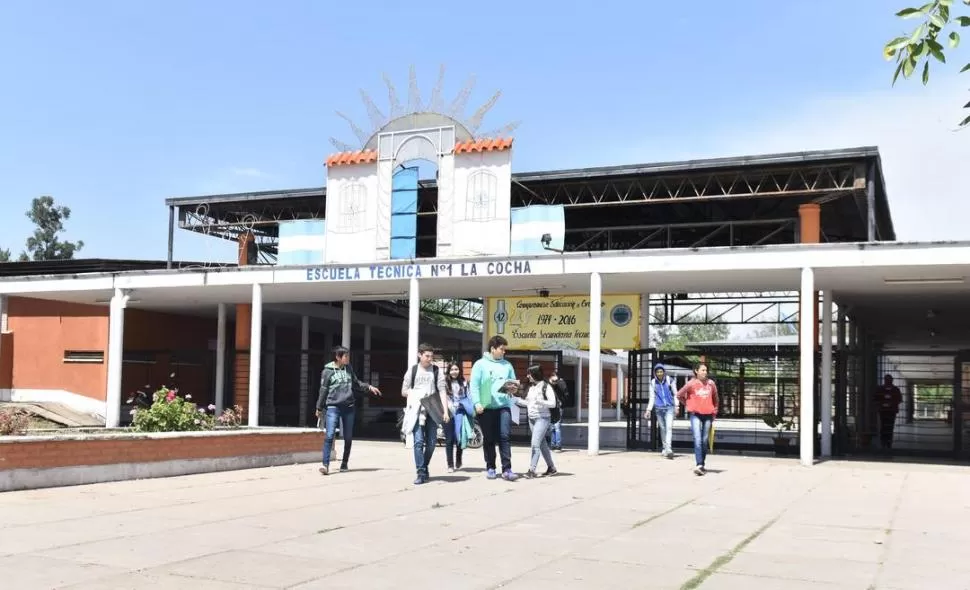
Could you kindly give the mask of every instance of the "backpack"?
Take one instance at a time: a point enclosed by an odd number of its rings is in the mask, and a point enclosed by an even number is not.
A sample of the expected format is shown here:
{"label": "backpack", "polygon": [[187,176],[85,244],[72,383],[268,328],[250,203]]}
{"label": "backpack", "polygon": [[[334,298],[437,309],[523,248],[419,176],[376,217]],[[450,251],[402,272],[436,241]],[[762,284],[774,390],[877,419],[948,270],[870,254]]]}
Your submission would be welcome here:
{"label": "backpack", "polygon": [[[432,363],[433,383],[433,389],[432,393],[437,393],[437,386],[438,380],[439,368],[437,364]],[[414,389],[416,378],[416,373],[420,365],[416,364],[411,367],[410,374],[410,389]]]}
{"label": "backpack", "polygon": [[[555,387],[553,387],[554,395],[556,402],[556,406],[550,409],[550,415],[551,423],[555,424],[562,421],[562,403]],[[550,385],[548,382],[544,382],[544,387],[542,393],[544,397]]]}

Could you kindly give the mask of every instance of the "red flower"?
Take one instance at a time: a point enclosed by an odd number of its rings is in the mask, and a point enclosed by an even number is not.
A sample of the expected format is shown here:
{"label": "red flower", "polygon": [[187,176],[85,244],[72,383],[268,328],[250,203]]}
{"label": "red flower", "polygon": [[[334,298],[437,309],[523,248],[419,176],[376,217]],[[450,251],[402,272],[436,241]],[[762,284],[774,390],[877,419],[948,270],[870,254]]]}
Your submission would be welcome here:
{"label": "red flower", "polygon": [[176,396],[175,391],[169,391],[167,395],[166,396],[166,402],[173,402]]}

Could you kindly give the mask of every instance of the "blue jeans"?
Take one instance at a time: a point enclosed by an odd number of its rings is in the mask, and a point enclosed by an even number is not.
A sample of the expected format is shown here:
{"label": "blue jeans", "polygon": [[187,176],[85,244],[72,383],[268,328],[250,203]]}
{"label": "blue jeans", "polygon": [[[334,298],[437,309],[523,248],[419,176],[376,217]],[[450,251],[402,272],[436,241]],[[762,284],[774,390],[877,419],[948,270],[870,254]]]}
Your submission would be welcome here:
{"label": "blue jeans", "polygon": [[546,436],[551,426],[550,418],[546,417],[541,417],[529,420],[531,435],[531,456],[530,471],[535,472],[537,468],[540,455],[540,453],[549,469],[554,469],[554,465]]}
{"label": "blue jeans", "polygon": [[415,425],[413,432],[413,450],[416,469],[418,477],[428,477],[428,468],[436,446],[437,440],[437,425],[431,418],[427,418],[423,426],[419,423]]}
{"label": "blue jeans", "polygon": [[693,437],[695,459],[697,466],[704,466],[707,454],[709,443],[709,438],[713,421],[713,416],[693,413],[690,416],[690,424]]}
{"label": "blue jeans", "polygon": [[344,442],[342,462],[342,466],[346,465],[349,459],[353,437],[355,406],[327,406],[326,411],[326,434],[323,449],[323,466],[329,466],[331,457],[335,432],[339,420],[342,438]]}
{"label": "blue jeans", "polygon": [[551,446],[554,448],[561,448],[562,444],[561,426],[561,422],[556,422],[551,425]]}
{"label": "blue jeans", "polygon": [[[445,435],[446,454],[447,464],[450,469],[456,467],[455,459],[457,451],[457,466],[461,466],[463,451],[456,431],[457,415],[453,413],[453,418],[449,423],[445,424],[443,428]],[[468,419],[462,410],[458,410],[465,419]]]}
{"label": "blue jeans", "polygon": [[662,443],[662,453],[667,454],[672,453],[672,436],[674,413],[675,411],[673,407],[655,407],[654,409],[658,424],[660,436]]}

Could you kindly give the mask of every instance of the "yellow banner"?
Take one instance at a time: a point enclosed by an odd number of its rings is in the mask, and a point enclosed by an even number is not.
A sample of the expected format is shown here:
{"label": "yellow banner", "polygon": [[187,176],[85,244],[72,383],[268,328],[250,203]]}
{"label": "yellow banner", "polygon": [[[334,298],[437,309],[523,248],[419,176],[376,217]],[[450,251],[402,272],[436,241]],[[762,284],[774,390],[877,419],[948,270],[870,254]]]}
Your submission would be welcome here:
{"label": "yellow banner", "polygon": [[[509,350],[551,350],[574,349],[589,350],[589,338],[590,303],[588,295],[565,296],[493,297],[487,298],[488,311],[487,336],[502,335],[509,341]],[[639,348],[640,296],[628,294],[602,295],[601,321],[602,333],[601,348],[634,350]]]}

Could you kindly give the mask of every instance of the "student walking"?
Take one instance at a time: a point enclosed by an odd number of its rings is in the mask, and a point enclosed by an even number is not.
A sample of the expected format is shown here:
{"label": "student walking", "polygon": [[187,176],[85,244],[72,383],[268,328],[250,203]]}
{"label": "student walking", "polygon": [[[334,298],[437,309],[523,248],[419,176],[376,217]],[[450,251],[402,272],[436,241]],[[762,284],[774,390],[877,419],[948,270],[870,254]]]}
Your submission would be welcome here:
{"label": "student walking", "polygon": [[[449,405],[444,374],[433,361],[434,348],[428,344],[421,344],[418,350],[419,360],[417,364],[409,368],[404,377],[402,385],[402,395],[407,401],[404,419],[402,423],[402,432],[413,434],[414,443],[413,452],[417,476],[413,484],[420,485],[429,482],[429,467],[437,442],[437,429],[439,424],[447,430],[449,419]],[[437,400],[431,400],[435,396],[439,396]]]}
{"label": "student walking", "polygon": [[547,439],[547,435],[551,427],[551,410],[557,406],[557,400],[553,386],[547,381],[543,374],[540,366],[534,365],[528,368],[527,375],[530,385],[528,392],[525,399],[515,399],[517,404],[527,409],[531,435],[531,464],[525,476],[530,479],[537,477],[537,471],[540,453],[547,466],[544,475],[551,476],[557,473]]}
{"label": "student walking", "polygon": [[718,410],[718,392],[715,382],[708,378],[708,366],[704,363],[699,363],[695,370],[696,377],[692,379],[677,393],[677,397],[685,403],[686,410],[690,418],[690,424],[693,437],[694,451],[696,466],[693,472],[699,476],[706,474],[706,459],[711,429]]}
{"label": "student walking", "polygon": [[672,449],[672,438],[673,420],[678,408],[677,401],[677,396],[672,385],[666,376],[663,364],[657,363],[654,367],[654,376],[651,383],[648,406],[644,415],[644,419],[649,419],[652,411],[656,413],[662,444],[662,456],[672,460],[674,456]]}
{"label": "student walking", "polygon": [[328,475],[335,432],[339,421],[344,445],[340,471],[347,471],[353,439],[353,431],[355,416],[355,395],[367,393],[378,396],[382,394],[378,388],[360,381],[349,364],[350,357],[349,350],[341,345],[333,349],[333,361],[327,364],[322,371],[318,399],[316,405],[316,418],[325,415],[326,432],[323,448],[322,466],[319,470],[322,475]]}
{"label": "student walking", "polygon": [[490,338],[488,344],[489,350],[473,365],[469,388],[469,393],[479,418],[484,440],[483,444],[487,478],[493,480],[497,478],[496,465],[496,445],[498,446],[502,469],[501,476],[505,481],[515,481],[518,476],[512,471],[510,438],[512,425],[511,416],[512,395],[519,393],[512,365],[504,358],[508,344],[504,337],[497,335]]}
{"label": "student walking", "polygon": [[452,423],[444,427],[448,471],[453,472],[462,468],[463,445],[467,441],[462,435],[468,422],[474,420],[474,411],[470,403],[467,384],[462,374],[462,370],[459,364],[451,363],[448,367],[446,378],[446,388],[450,410],[453,417]]}

